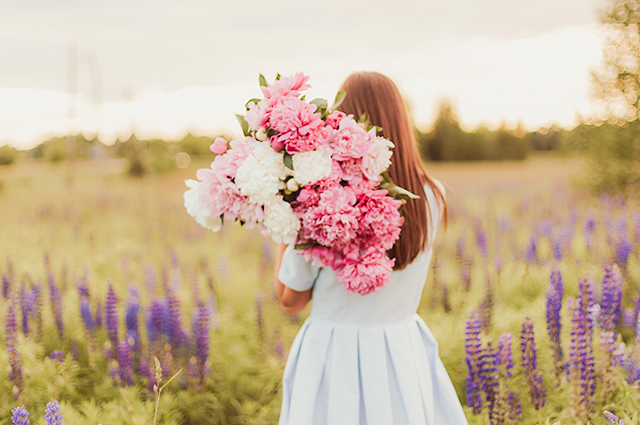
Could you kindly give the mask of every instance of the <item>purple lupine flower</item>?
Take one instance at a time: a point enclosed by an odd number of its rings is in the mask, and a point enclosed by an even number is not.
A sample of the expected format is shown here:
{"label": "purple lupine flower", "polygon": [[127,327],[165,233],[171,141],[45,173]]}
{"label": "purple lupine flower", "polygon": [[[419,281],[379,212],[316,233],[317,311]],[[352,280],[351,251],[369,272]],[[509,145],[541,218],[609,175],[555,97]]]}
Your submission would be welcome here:
{"label": "purple lupine flower", "polygon": [[613,358],[613,363],[614,367],[624,367],[625,363],[626,352],[626,348],[625,344],[621,340],[618,334],[619,339],[616,342],[613,353],[612,352]]}
{"label": "purple lupine flower", "polygon": [[519,393],[510,392],[507,400],[509,407],[509,419],[513,421],[517,421],[521,414],[521,405],[519,397]]}
{"label": "purple lupine flower", "polygon": [[51,351],[50,357],[52,360],[56,360],[57,362],[62,363],[64,362],[64,354],[62,351],[56,350],[52,352]]}
{"label": "purple lupine flower", "polygon": [[11,290],[11,277],[8,275],[3,275],[2,278],[2,294],[6,301],[9,298]]}
{"label": "purple lupine flower", "polygon": [[15,307],[14,309],[13,301],[9,300],[7,303],[8,307],[6,315],[6,339],[8,356],[9,372],[9,380],[13,381],[15,385],[18,389],[22,388],[22,379],[21,358],[17,348],[17,325]]}
{"label": "purple lupine flower", "polygon": [[606,410],[604,410],[604,416],[609,420],[612,425],[623,425],[624,421],[623,420],[618,418],[613,412]]}
{"label": "purple lupine flower", "polygon": [[264,339],[265,335],[264,326],[264,322],[262,308],[263,301],[261,296],[257,295],[255,299],[256,305],[256,324],[258,336],[261,343]]}
{"label": "purple lupine flower", "polygon": [[50,293],[50,297],[51,305],[54,316],[55,323],[59,338],[62,339],[64,334],[63,312],[62,299],[61,294],[57,285],[55,281],[55,277],[52,271],[49,269],[48,280],[48,284]]}
{"label": "purple lupine flower", "polygon": [[479,365],[481,388],[485,395],[485,399],[488,411],[490,422],[492,422],[492,420],[496,403],[500,376],[499,375],[499,370],[496,366],[496,352],[492,346],[492,342],[489,340],[486,347],[481,350]]}
{"label": "purple lupine flower", "polygon": [[111,283],[109,283],[108,291],[105,306],[105,320],[109,339],[114,350],[116,350],[118,346],[118,326],[117,301],[117,297],[115,292]]}
{"label": "purple lupine flower", "polygon": [[191,357],[188,364],[187,369],[187,374],[189,385],[192,389],[200,382],[199,380],[198,361],[195,357]]}
{"label": "purple lupine flower", "polygon": [[131,287],[130,292],[125,309],[125,326],[127,330],[127,335],[134,339],[134,350],[137,352],[140,346],[139,341],[139,320],[138,322],[140,308],[139,293],[136,287]]}
{"label": "purple lupine flower", "polygon": [[81,316],[84,326],[87,331],[92,332],[95,330],[95,324],[92,312],[89,298],[83,295],[80,299],[80,310]]}
{"label": "purple lupine flower", "polygon": [[574,384],[572,388],[580,391],[572,399],[574,403],[573,407],[579,418],[583,419],[587,417],[593,406],[593,399],[596,387],[595,364],[593,349],[593,330],[592,323],[589,319],[588,307],[590,300],[590,287],[585,279],[580,279],[579,284],[579,297],[575,300],[571,299],[571,341],[568,367],[569,379]]}
{"label": "purple lupine flower", "polygon": [[492,320],[493,300],[493,287],[489,275],[487,275],[485,281],[485,296],[479,307],[479,311],[482,323],[482,328],[487,334],[491,327]]}
{"label": "purple lupine flower", "polygon": [[617,327],[621,320],[622,312],[622,279],[620,270],[616,264],[612,266],[606,265],[605,272],[602,282],[602,292],[600,305],[601,309],[599,317],[599,322],[602,329],[613,331]]}
{"label": "purple lupine flower", "polygon": [[174,350],[179,349],[183,341],[182,337],[183,335],[181,324],[180,302],[174,290],[169,290],[166,297],[167,301],[167,311],[169,315],[166,325],[168,325],[167,332],[169,339],[169,343]]}
{"label": "purple lupine flower", "polygon": [[589,250],[591,247],[591,239],[593,234],[595,230],[595,220],[591,212],[589,212],[584,224],[584,230],[586,239],[587,249]]}
{"label": "purple lupine flower", "polygon": [[29,412],[25,409],[24,405],[20,407],[17,407],[11,410],[12,415],[11,420],[12,425],[30,425],[29,416]]}
{"label": "purple lupine flower", "polygon": [[148,309],[147,318],[147,331],[150,348],[158,342],[165,329],[165,307],[160,299],[154,299]]}
{"label": "purple lupine flower", "polygon": [[466,361],[468,368],[468,375],[466,379],[467,404],[473,409],[473,414],[478,414],[482,411],[481,383],[480,378],[481,344],[480,340],[481,322],[477,309],[473,308],[466,323],[465,340]]}
{"label": "purple lupine flower", "polygon": [[26,285],[23,283],[20,288],[19,295],[20,304],[22,320],[22,331],[24,335],[29,335],[29,309]]}
{"label": "purple lupine flower", "polygon": [[76,288],[80,296],[90,298],[90,290],[88,284],[88,272],[85,268],[85,272],[83,276],[78,279],[76,279]]}
{"label": "purple lupine flower", "polygon": [[522,324],[521,339],[521,356],[522,364],[528,383],[531,401],[536,410],[538,410],[545,405],[546,399],[546,390],[542,378],[542,371],[538,370],[537,365],[537,352],[535,342],[533,327],[533,323],[528,316]]}
{"label": "purple lupine flower", "polygon": [[510,370],[514,367],[512,356],[512,337],[511,333],[506,332],[501,336],[499,341],[495,361],[496,359],[495,365],[498,366],[505,365],[505,377],[512,377],[512,371]]}
{"label": "purple lupine flower", "polygon": [[480,221],[478,219],[474,222],[476,234],[476,239],[478,247],[482,255],[486,258],[488,257],[488,253],[486,235],[483,229],[482,229]]}
{"label": "purple lupine flower", "polygon": [[47,403],[45,410],[44,418],[47,425],[62,425],[63,415],[60,413],[61,409],[59,404],[55,399],[51,402]]}
{"label": "purple lupine flower", "polygon": [[461,270],[464,291],[467,292],[470,290],[471,278],[471,273],[473,265],[473,260],[471,257],[467,257]]}
{"label": "purple lupine flower", "polygon": [[616,240],[614,245],[615,253],[615,262],[624,269],[627,267],[628,259],[633,249],[633,246],[629,238],[626,219],[624,215],[616,222]]}
{"label": "purple lupine flower", "polygon": [[458,263],[458,264],[462,264],[464,260],[465,246],[465,240],[463,236],[460,236],[456,244],[456,259]]}
{"label": "purple lupine flower", "polygon": [[525,251],[525,257],[528,263],[537,263],[538,261],[538,257],[536,240],[534,235],[532,235],[529,243]]}
{"label": "purple lupine flower", "polygon": [[546,315],[547,327],[551,345],[554,367],[554,377],[558,386],[559,379],[563,372],[564,368],[563,352],[560,337],[562,325],[560,311],[562,306],[562,302],[564,291],[562,276],[559,269],[555,269],[551,271],[550,282],[547,290],[546,311]]}
{"label": "purple lupine flower", "polygon": [[196,313],[196,318],[195,322],[194,333],[196,340],[196,351],[199,370],[202,377],[202,368],[209,355],[209,317],[210,317],[208,309],[204,302],[199,300]]}
{"label": "purple lupine flower", "polygon": [[33,302],[32,317],[34,318],[35,326],[36,339],[40,339],[42,336],[42,328],[43,322],[42,318],[43,304],[42,288],[42,284],[38,282],[32,288],[32,296]]}
{"label": "purple lupine flower", "polygon": [[625,308],[623,312],[623,322],[624,326],[633,329],[635,329],[636,321],[635,314],[635,310],[631,308]]}
{"label": "purple lupine flower", "polygon": [[103,325],[102,314],[103,310],[101,301],[99,300],[98,300],[94,318],[95,320],[95,324],[96,328],[101,328]]}
{"label": "purple lupine flower", "polygon": [[627,376],[627,382],[632,385],[640,380],[640,365],[638,360],[634,354],[630,352],[625,358],[624,362],[624,366],[626,370]]}
{"label": "purple lupine flower", "polygon": [[130,347],[127,341],[123,340],[119,342],[117,349],[117,356],[119,369],[118,374],[122,385],[127,386],[133,385],[131,374],[131,366]]}
{"label": "purple lupine flower", "polygon": [[[142,356],[140,359],[139,364],[139,375],[150,380],[151,373],[150,369],[149,364],[146,357]],[[153,389],[153,386],[152,385],[150,391],[154,390]]]}

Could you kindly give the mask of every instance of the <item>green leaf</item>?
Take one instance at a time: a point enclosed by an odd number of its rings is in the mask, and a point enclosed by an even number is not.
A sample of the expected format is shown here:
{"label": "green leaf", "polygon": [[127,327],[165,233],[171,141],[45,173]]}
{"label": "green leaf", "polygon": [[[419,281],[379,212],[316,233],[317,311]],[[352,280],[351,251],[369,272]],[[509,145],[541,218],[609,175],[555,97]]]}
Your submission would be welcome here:
{"label": "green leaf", "polygon": [[280,80],[281,78],[281,76],[278,72],[276,76],[276,81]]}
{"label": "green leaf", "polygon": [[248,112],[249,108],[248,104],[252,102],[256,104],[258,104],[259,103],[261,99],[257,98],[252,98],[245,103],[245,107]]}
{"label": "green leaf", "polygon": [[331,110],[336,110],[343,102],[346,97],[347,92],[343,90],[342,90],[338,92],[334,101],[334,103],[331,108]]}
{"label": "green leaf", "polygon": [[237,119],[240,124],[243,131],[244,136],[250,136],[249,127],[249,126],[244,117],[244,116],[237,114],[235,114]]}
{"label": "green leaf", "polygon": [[368,125],[368,119],[365,112],[359,118],[357,121],[357,123],[365,123],[363,124]]}
{"label": "green leaf", "polygon": [[294,249],[299,250],[308,249],[318,245],[317,244],[311,243],[299,243],[301,244],[296,244],[294,247]]}
{"label": "green leaf", "polygon": [[291,170],[294,170],[293,166],[292,157],[290,154],[285,152],[284,155],[284,165]]}
{"label": "green leaf", "polygon": [[317,107],[317,112],[322,112],[327,109],[328,105],[328,103],[326,99],[318,98],[316,98],[309,102],[311,104],[315,104]]}
{"label": "green leaf", "polygon": [[382,181],[379,186],[380,188],[388,191],[389,196],[399,200],[420,199],[420,197],[405,189],[395,184],[390,177],[386,171],[381,174],[382,178]]}
{"label": "green leaf", "polygon": [[260,86],[268,86],[268,84],[265,77],[261,74],[259,76],[259,82]]}

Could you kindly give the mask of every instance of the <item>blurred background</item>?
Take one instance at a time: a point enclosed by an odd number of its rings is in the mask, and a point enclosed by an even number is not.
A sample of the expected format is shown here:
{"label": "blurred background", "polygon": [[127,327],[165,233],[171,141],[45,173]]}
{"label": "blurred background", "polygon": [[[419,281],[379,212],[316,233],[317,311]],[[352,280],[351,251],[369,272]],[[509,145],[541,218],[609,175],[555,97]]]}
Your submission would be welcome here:
{"label": "blurred background", "polygon": [[[277,424],[281,397],[281,378],[289,347],[309,311],[292,316],[282,311],[272,289],[274,245],[256,230],[227,224],[217,234],[200,227],[183,209],[184,182],[214,159],[209,147],[217,136],[240,137],[242,133],[233,113],[243,114],[246,100],[261,96],[257,77],[262,73],[268,81],[302,71],[311,77],[307,96],[333,99],[344,78],[356,70],[383,72],[397,83],[413,115],[419,148],[430,174],[446,183],[450,217],[448,229],[439,233],[419,312],[439,342],[439,352],[472,425],[610,423],[601,412],[614,409],[627,424],[638,424],[633,413],[640,409],[640,123],[640,0],[412,0],[391,2],[378,0],[275,1],[168,0],[1,0],[0,13],[0,341],[0,425],[9,424],[10,409],[24,404],[34,425],[44,424],[41,412],[52,399],[60,400],[65,424],[154,424],[156,357],[166,379],[180,372],[162,394],[157,424]],[[505,360],[493,368],[487,356]]]}

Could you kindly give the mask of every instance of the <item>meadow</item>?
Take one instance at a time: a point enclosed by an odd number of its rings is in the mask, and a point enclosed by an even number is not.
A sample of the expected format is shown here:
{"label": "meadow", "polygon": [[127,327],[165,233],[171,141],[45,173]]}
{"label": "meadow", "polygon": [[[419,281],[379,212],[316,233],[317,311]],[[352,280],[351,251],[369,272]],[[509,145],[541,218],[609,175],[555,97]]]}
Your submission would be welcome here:
{"label": "meadow", "polygon": [[[65,424],[152,424],[154,411],[155,357],[159,358],[165,379],[183,369],[163,393],[157,418],[160,424],[276,424],[280,405],[281,378],[288,350],[309,309],[295,317],[282,313],[272,291],[274,245],[257,231],[228,224],[217,234],[198,226],[183,208],[184,178],[193,178],[196,169],[209,164],[199,159],[183,170],[137,179],[127,177],[121,163],[97,161],[58,164],[22,163],[0,169],[0,322],[0,424],[10,424],[10,409],[24,404],[34,425],[45,424],[41,411],[53,399],[59,400]],[[452,379],[471,424],[538,424],[610,423],[601,413],[606,408],[625,418],[625,424],[638,424],[635,415],[640,405],[637,326],[640,273],[640,206],[627,199],[591,196],[579,183],[584,164],[581,158],[534,156],[522,162],[426,164],[431,174],[446,183],[450,212],[449,227],[439,233],[419,312],[439,342],[440,355]],[[530,329],[522,333],[525,318],[531,318],[534,345]],[[510,332],[512,368],[506,355],[509,338]],[[521,348],[526,345],[524,366]]]}

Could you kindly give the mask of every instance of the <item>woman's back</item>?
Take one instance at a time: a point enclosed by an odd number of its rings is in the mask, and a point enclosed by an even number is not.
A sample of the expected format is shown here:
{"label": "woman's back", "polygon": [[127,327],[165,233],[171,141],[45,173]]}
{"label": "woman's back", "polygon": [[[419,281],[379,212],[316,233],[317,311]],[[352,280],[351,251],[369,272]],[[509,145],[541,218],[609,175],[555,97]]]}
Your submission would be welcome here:
{"label": "woman's back", "polygon": [[[285,253],[279,276],[285,284],[303,290],[313,285],[313,297],[311,314],[297,335],[288,358],[283,380],[283,398],[280,425],[363,425],[433,425],[437,424],[460,425],[467,423],[451,381],[438,355],[438,344],[425,323],[416,313],[432,255],[432,243],[406,268],[392,273],[390,283],[375,293],[361,295],[349,292],[338,282],[332,269],[313,267],[289,247]],[[432,190],[428,186],[425,191],[432,214],[430,237],[432,242],[439,225],[441,212]]]}

